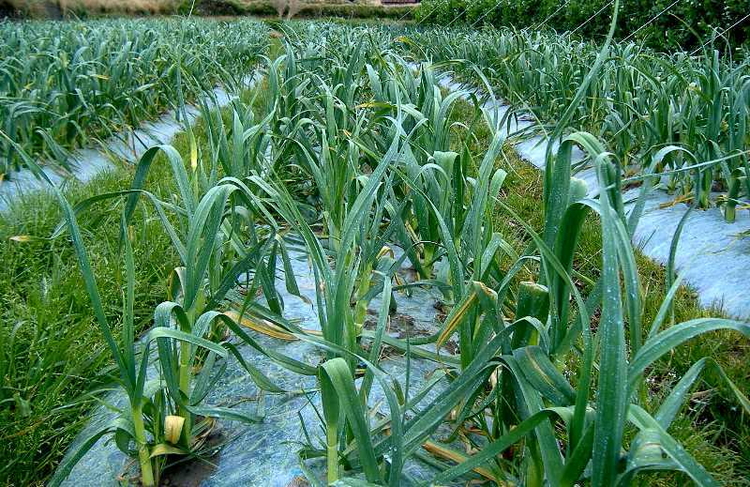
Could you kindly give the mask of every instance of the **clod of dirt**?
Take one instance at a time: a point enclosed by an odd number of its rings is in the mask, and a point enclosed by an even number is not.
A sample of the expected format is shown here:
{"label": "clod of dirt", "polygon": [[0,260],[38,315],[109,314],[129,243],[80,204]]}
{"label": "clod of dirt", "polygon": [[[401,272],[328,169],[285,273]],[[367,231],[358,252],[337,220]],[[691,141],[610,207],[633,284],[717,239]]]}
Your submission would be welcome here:
{"label": "clod of dirt", "polygon": [[[393,335],[400,339],[429,336],[431,334],[429,329],[418,325],[413,317],[405,314],[395,313],[391,318],[390,322],[386,330],[388,334]],[[369,330],[375,330],[377,327],[377,317],[366,319],[362,326]]]}
{"label": "clod of dirt", "polygon": [[459,352],[459,347],[455,340],[454,339],[450,339],[445,343],[443,347],[449,354],[453,355],[457,355]]}
{"label": "clod of dirt", "polygon": [[[216,469],[215,458],[209,460],[204,457],[199,457],[184,461],[180,461],[176,458],[177,463],[166,468],[163,472],[160,481],[160,487],[199,487],[207,479],[211,476]],[[202,451],[211,451],[217,448],[223,440],[223,436],[220,430],[214,428],[205,439],[205,445],[201,446]]]}
{"label": "clod of dirt", "polygon": [[164,472],[160,485],[163,487],[198,487],[212,474],[215,469],[215,465],[205,460],[195,459],[175,466]]}
{"label": "clod of dirt", "polygon": [[300,476],[296,476],[298,477],[293,478],[291,482],[288,483],[286,487],[310,487],[311,484],[304,478]]}

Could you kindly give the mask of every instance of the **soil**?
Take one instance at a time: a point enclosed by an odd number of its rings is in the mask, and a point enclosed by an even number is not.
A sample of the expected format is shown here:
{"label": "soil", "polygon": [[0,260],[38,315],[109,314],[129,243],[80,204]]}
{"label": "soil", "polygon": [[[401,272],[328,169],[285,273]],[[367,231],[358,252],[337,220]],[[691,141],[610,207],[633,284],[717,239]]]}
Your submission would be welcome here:
{"label": "soil", "polygon": [[622,190],[624,192],[631,189],[641,187],[643,183],[643,181],[634,181],[623,185]]}
{"label": "soil", "polygon": [[[430,329],[417,325],[414,318],[408,315],[399,313],[396,313],[391,316],[391,321],[387,328],[387,332],[392,335],[396,334],[397,338],[401,339],[419,337],[423,337],[431,335]],[[365,329],[371,330],[375,330],[377,326],[377,319],[373,317],[366,320],[363,325]]]}
{"label": "soil", "polygon": [[199,487],[213,472],[216,468],[214,464],[208,461],[199,459],[195,459],[184,463],[181,463],[163,473],[160,486],[165,487]]}
{"label": "soil", "polygon": [[458,355],[459,353],[459,347],[455,339],[452,338],[446,342],[443,347],[449,354],[454,355]]}
{"label": "soil", "polygon": [[18,10],[14,6],[10,4],[9,0],[0,0],[0,19],[15,19],[20,18],[20,14]]}
{"label": "soil", "polygon": [[294,478],[293,478],[289,484],[288,483],[286,487],[309,487],[311,484],[305,478],[298,476]]}
{"label": "soil", "polygon": [[[185,461],[179,461],[179,457],[174,459],[177,463],[165,469],[162,473],[159,485],[162,487],[198,487],[202,484],[204,480],[208,479],[215,470],[217,461],[215,457],[207,458],[204,454],[202,456]],[[200,447],[200,451],[209,452],[217,451],[224,441],[224,436],[219,428],[214,428],[205,439],[205,444]]]}
{"label": "soil", "polygon": [[441,301],[436,301],[433,306],[437,310],[436,321],[438,323],[444,323],[445,320],[449,311],[449,307]]}

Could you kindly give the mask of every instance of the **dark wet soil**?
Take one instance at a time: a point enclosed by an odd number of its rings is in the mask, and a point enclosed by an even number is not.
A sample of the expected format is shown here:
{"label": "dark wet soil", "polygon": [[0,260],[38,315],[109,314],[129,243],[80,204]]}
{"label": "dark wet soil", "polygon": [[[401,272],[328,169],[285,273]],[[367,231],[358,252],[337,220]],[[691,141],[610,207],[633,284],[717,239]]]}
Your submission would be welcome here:
{"label": "dark wet soil", "polygon": [[[175,464],[166,468],[162,473],[161,478],[159,483],[160,487],[199,487],[216,469],[219,453],[210,457],[203,456],[185,461],[179,461],[179,458],[174,458]],[[217,450],[224,441],[224,436],[219,429],[214,429],[209,433],[205,439],[205,444],[199,448],[203,451],[209,452]]]}
{"label": "dark wet soil", "polygon": [[[387,328],[387,333],[400,339],[428,336],[432,334],[430,330],[416,323],[414,318],[408,315],[399,313],[396,313],[391,316],[390,322]],[[364,328],[370,330],[375,330],[377,327],[377,317],[370,317],[364,323]]]}
{"label": "dark wet soil", "polygon": [[165,471],[160,482],[160,486],[165,487],[198,487],[212,474],[215,469],[215,465],[206,460],[197,459],[177,465]]}

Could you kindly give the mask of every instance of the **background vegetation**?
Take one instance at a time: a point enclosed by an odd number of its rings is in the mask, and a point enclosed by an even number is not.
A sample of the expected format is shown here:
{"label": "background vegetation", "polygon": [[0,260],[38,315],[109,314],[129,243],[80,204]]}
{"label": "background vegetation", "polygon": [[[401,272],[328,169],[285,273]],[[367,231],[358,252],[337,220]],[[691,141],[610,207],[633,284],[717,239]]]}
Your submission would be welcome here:
{"label": "background vegetation", "polygon": [[416,9],[414,5],[407,5],[385,6],[374,0],[351,2],[344,0],[302,0],[282,2],[275,0],[201,0],[196,7],[197,12],[203,15],[249,15],[273,17],[278,15],[281,10],[287,17],[291,9],[292,17],[303,18],[314,18],[337,17],[363,19],[371,18],[378,19],[411,20]]}
{"label": "background vegetation", "polygon": [[123,14],[162,14],[175,13],[183,4],[182,0],[0,0],[0,14],[23,16],[29,16],[39,18],[58,18],[66,14],[81,16],[118,13]]}
{"label": "background vegetation", "polygon": [[385,6],[376,0],[359,0],[352,2],[345,0],[200,0],[190,0],[0,0],[0,17],[5,16],[44,18],[58,18],[69,16],[84,18],[93,16],[126,14],[133,15],[163,15],[192,13],[207,16],[232,16],[237,15],[278,16],[279,6],[286,16],[291,11],[293,16],[308,18],[329,17],[390,19],[409,20],[413,18],[413,13],[417,8],[413,5],[393,5]]}
{"label": "background vegetation", "polygon": [[[737,46],[750,41],[750,17],[746,17],[750,11],[746,0],[632,0],[623,0],[620,4],[620,13],[614,38],[625,39],[648,22],[634,37],[645,40],[651,47],[662,49],[691,49],[711,38],[716,30],[721,31],[737,23],[725,36],[731,45]],[[606,35],[612,8],[610,0],[424,0],[415,15],[419,22],[446,25],[469,24],[479,26],[534,28],[544,25],[560,31],[576,31],[582,35],[599,39]]]}

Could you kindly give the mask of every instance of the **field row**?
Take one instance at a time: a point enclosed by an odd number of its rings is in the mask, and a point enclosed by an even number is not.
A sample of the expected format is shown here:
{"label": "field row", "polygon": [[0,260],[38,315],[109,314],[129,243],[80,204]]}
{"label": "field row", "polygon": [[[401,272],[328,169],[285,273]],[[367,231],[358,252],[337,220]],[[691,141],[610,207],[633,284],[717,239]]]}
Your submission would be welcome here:
{"label": "field row", "polygon": [[[143,153],[126,185],[75,198],[51,185],[63,222],[42,234],[13,235],[13,244],[38,249],[29,259],[76,259],[84,278],[57,299],[84,317],[75,337],[56,326],[31,331],[21,322],[3,332],[1,418],[13,428],[7,472],[24,482],[38,482],[20,451],[33,451],[57,466],[50,485],[115,485],[121,477],[149,486],[177,478],[185,467],[206,460],[218,465],[209,482],[253,486],[272,478],[286,486],[300,473],[314,485],[368,483],[379,485],[473,482],[526,485],[630,485],[640,483],[718,485],[744,476],[745,416],[731,424],[721,412],[736,407],[750,413],[742,367],[727,368],[750,333],[749,324],[680,308],[684,291],[673,274],[653,287],[629,238],[639,221],[625,210],[623,178],[637,168],[670,179],[670,168],[705,179],[704,166],[719,170],[732,159],[684,169],[672,154],[686,149],[663,150],[658,165],[625,163],[640,152],[616,148],[619,138],[597,128],[602,118],[596,79],[612,76],[582,44],[568,77],[552,136],[562,143],[548,156],[536,195],[519,203],[517,182],[523,172],[506,152],[504,121],[440,87],[439,71],[449,66],[513,101],[522,84],[503,86],[496,66],[474,71],[480,56],[437,66],[414,62],[457,57],[442,32],[295,22],[269,37],[257,24],[247,24],[256,50],[238,65],[229,59],[210,83],[194,84],[195,94],[217,83],[236,86],[259,58],[264,83],[219,111],[204,105],[199,124],[188,124],[180,146],[157,146]],[[96,417],[63,457],[64,441],[12,448],[61,415],[93,410]],[[573,176],[573,147],[581,147],[602,191],[590,198],[588,183]],[[733,345],[732,353],[694,356],[692,344],[711,331]],[[38,144],[10,144],[17,160],[41,174],[34,155]],[[26,365],[15,342],[55,353]],[[182,79],[190,78],[176,63],[177,108],[185,108]],[[48,287],[42,284],[35,306],[53,314]],[[239,27],[201,23],[218,40]],[[82,342],[97,350],[79,360],[65,350]],[[69,392],[94,389],[102,410]],[[727,442],[708,436],[706,423],[721,423]],[[29,280],[21,258],[12,261],[18,285]],[[705,379],[720,390],[699,393],[703,408],[692,393]],[[514,32],[513,42],[524,45],[533,35]],[[466,34],[464,42],[482,50],[481,40]],[[2,299],[21,300],[9,284]],[[222,435],[228,442],[218,454],[214,441]],[[528,76],[529,87],[544,69],[537,67]],[[35,410],[56,394],[41,418]]]}
{"label": "field row", "polygon": [[29,22],[0,24],[0,120],[0,177],[13,180],[13,172],[24,166],[16,146],[34,157],[55,161],[65,161],[70,150],[111,136],[128,128],[133,128],[171,108],[175,108],[220,83],[237,86],[267,49],[267,29],[257,22],[243,21],[223,24],[211,21],[167,20],[109,20],[92,22]]}
{"label": "field row", "polygon": [[[750,56],[738,61],[709,50],[697,57],[686,54],[660,55],[632,44],[614,44],[608,49],[607,59],[583,95],[575,98],[599,51],[595,45],[538,32],[518,31],[460,32],[436,29],[383,28],[378,35],[391,37],[402,31],[406,52],[438,62],[460,61],[449,66],[463,77],[474,78],[480,68],[484,85],[521,112],[532,113],[541,124],[536,128],[562,134],[566,130],[586,130],[608,143],[626,178],[651,173],[663,174],[662,188],[684,201],[694,201],[698,207],[722,206],[728,222],[735,219],[736,208],[749,205],[750,195]],[[0,70],[0,116],[5,120],[0,148],[3,160],[0,170],[8,180],[22,164],[13,142],[30,154],[65,161],[62,152],[142,122],[219,83],[237,83],[267,47],[267,28],[250,22],[228,23],[219,28],[211,21],[135,22],[110,21],[90,24],[4,24],[2,34],[6,41]]]}
{"label": "field row", "polygon": [[406,39],[412,53],[445,63],[465,79],[474,80],[480,68],[482,78],[479,84],[505,100],[522,113],[531,113],[540,124],[536,129],[558,134],[568,130],[586,130],[607,143],[625,177],[663,173],[662,188],[685,201],[691,200],[702,209],[716,204],[723,207],[728,221],[734,221],[737,205],[748,206],[750,196],[750,56],[738,61],[710,49],[697,56],[681,53],[670,55],[655,53],[633,44],[614,44],[608,48],[605,60],[583,94],[579,92],[599,54],[598,46],[565,37],[526,31],[492,31],[470,32],[457,35],[454,31],[438,29],[417,33]]}

